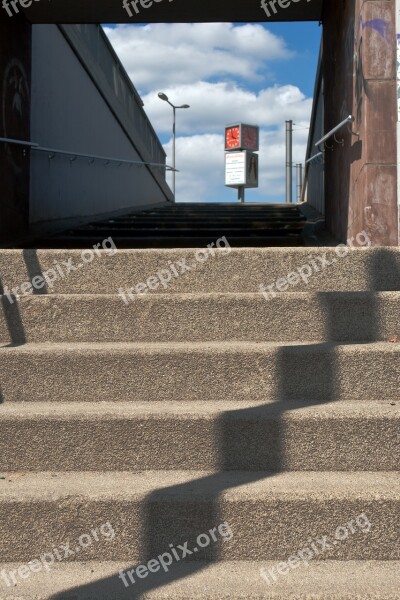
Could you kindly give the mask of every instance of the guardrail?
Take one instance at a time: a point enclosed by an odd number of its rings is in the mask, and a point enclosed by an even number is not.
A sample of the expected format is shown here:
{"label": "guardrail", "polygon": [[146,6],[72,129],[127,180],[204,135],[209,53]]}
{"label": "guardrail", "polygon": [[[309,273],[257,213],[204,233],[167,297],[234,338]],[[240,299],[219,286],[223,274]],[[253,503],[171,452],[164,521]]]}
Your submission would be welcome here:
{"label": "guardrail", "polygon": [[313,156],[307,160],[305,162],[306,165],[318,159],[322,159],[324,155],[324,153],[323,152],[319,152],[319,153]]}
{"label": "guardrail", "polygon": [[[343,141],[336,140],[336,136],[335,135],[337,131],[339,131],[343,126],[348,124],[349,123],[353,123],[355,119],[352,115],[349,115],[348,117],[341,122],[326,134],[317,142],[315,143],[315,147],[319,148],[320,145],[323,144],[329,139],[333,136],[335,136],[335,142],[339,143],[343,143]],[[352,135],[354,135],[359,137],[359,133],[358,133],[351,131]]]}
{"label": "guardrail", "polygon": [[172,171],[179,172],[176,168],[162,163],[157,163],[141,161],[135,161],[129,160],[83,153],[44,147],[40,146],[40,144],[33,142],[0,137],[0,143],[4,143],[22,146],[30,150],[48,153],[48,157],[50,160],[54,158],[56,154],[67,156],[72,163],[78,158],[82,158],[89,159],[89,164],[92,164],[96,160],[104,162],[106,165],[110,163],[118,163],[118,166],[125,164],[138,167],[145,166],[161,168],[167,171]]}
{"label": "guardrail", "polygon": [[[333,128],[327,133],[318,141],[315,143],[315,147],[321,151],[314,155],[304,162],[306,165],[311,163],[317,160],[321,160],[324,155],[325,149],[319,147],[323,144],[325,145],[327,140],[334,136],[336,143],[343,145],[345,141],[341,140],[337,140],[335,134],[344,126],[350,123],[353,123],[355,119],[351,114],[349,116]],[[359,133],[351,131],[351,134],[359,137]]]}

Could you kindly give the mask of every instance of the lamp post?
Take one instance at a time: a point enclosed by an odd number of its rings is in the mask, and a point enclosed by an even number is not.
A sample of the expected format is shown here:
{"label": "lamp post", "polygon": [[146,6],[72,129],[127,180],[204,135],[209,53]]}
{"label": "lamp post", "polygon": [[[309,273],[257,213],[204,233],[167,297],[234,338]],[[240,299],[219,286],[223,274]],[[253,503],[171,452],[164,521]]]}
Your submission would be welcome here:
{"label": "lamp post", "polygon": [[160,91],[157,96],[162,100],[168,103],[173,109],[173,137],[172,160],[172,165],[173,169],[172,174],[172,191],[175,199],[175,177],[176,155],[176,109],[186,109],[191,107],[186,104],[180,106],[176,106],[170,102],[168,96]]}

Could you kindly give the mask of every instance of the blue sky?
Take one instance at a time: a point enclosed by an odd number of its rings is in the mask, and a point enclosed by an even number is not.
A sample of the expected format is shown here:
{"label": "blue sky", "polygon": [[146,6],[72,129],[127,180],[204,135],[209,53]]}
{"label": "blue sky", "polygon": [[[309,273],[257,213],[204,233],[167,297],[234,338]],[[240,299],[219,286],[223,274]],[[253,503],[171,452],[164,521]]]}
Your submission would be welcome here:
{"label": "blue sky", "polygon": [[175,104],[190,104],[191,109],[178,111],[177,136],[177,201],[236,201],[236,191],[224,187],[224,159],[223,136],[224,124],[242,121],[260,125],[260,184],[258,190],[246,190],[246,200],[256,202],[280,202],[284,200],[284,131],[286,118],[295,121],[293,157],[295,163],[304,161],[321,33],[318,23],[230,24],[157,24],[104,26],[109,38],[143,100],[145,109],[167,153],[167,163],[171,165],[171,108],[157,97],[159,91],[164,91]]}
{"label": "blue sky", "polygon": [[269,25],[268,29],[274,33],[284,38],[287,42],[288,46],[296,52],[296,58],[288,61],[282,61],[280,65],[282,69],[276,69],[277,82],[281,84],[289,82],[299,87],[306,95],[313,96],[317,61],[319,51],[322,29],[317,23],[306,23],[274,23]]}

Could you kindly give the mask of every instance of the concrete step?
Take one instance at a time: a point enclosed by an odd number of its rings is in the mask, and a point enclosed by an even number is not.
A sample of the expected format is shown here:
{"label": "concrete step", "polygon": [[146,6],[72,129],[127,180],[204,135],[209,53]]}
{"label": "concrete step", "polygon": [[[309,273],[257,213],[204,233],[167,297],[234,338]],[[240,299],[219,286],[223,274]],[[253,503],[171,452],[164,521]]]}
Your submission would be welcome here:
{"label": "concrete step", "polygon": [[237,214],[228,216],[215,214],[211,215],[180,215],[172,214],[164,216],[162,222],[156,221],[156,217],[147,214],[130,216],[98,222],[93,227],[106,227],[115,228],[121,226],[143,225],[147,226],[156,224],[160,228],[187,226],[194,228],[198,226],[201,228],[208,226],[212,223],[212,227],[223,226],[263,226],[270,223],[274,224],[279,223],[296,223],[305,221],[303,216],[295,213],[286,215],[282,213],[262,213],[253,215],[245,215]]}
{"label": "concrete step", "polygon": [[213,403],[105,403],[6,403],[0,407],[0,471],[133,471],[188,469],[192,470],[309,471],[395,471],[400,463],[400,450],[398,439],[400,428],[400,405],[388,402],[339,403],[305,406],[287,403],[256,405],[250,402],[244,403],[218,401]]}
{"label": "concrete step", "polygon": [[304,222],[291,220],[287,222],[283,220],[273,221],[267,220],[255,226],[251,223],[221,224],[210,221],[208,224],[203,222],[196,223],[158,223],[154,220],[151,225],[137,221],[127,225],[122,223],[98,224],[76,230],[70,235],[87,236],[93,237],[95,233],[99,239],[104,239],[109,236],[126,237],[143,237],[162,236],[178,237],[182,235],[187,237],[196,236],[213,239],[218,239],[222,227],[227,238],[240,236],[245,237],[273,236],[278,235],[283,236],[287,233],[299,233],[304,226]]}
{"label": "concrete step", "polygon": [[361,344],[305,343],[287,344],[256,342],[211,342],[163,343],[33,344],[0,348],[0,362],[2,369],[0,399],[7,401],[93,402],[106,401],[196,401],[213,402],[217,400],[235,401],[274,402],[290,401],[323,403],[330,401],[399,401],[399,377],[400,343],[371,343]]}
{"label": "concrete step", "polygon": [[[190,235],[168,236],[159,236],[156,229],[153,234],[145,237],[131,234],[121,237],[117,235],[113,237],[114,242],[120,250],[127,249],[138,249],[140,250],[147,249],[205,248],[210,243],[215,241],[215,235],[204,236],[196,235],[192,232]],[[267,235],[242,236],[238,235],[230,238],[230,244],[232,248],[281,247],[297,247],[304,246],[304,242],[300,234],[287,234],[283,232],[283,234]],[[36,239],[36,245],[46,249],[60,248],[77,249],[85,249],[90,251],[97,242],[98,238],[98,234],[93,235],[90,233],[87,235],[81,235],[61,236]]]}
{"label": "concrete step", "polygon": [[[280,207],[270,207],[269,209],[253,210],[251,206],[239,211],[229,206],[204,211],[197,207],[181,207],[177,209],[167,206],[126,215],[122,218],[114,218],[93,222],[66,231],[49,239],[36,241],[38,247],[71,248],[81,247],[86,249],[98,239],[105,239],[112,235],[121,247],[153,247],[176,247],[181,244],[195,248],[197,244],[206,245],[219,237],[221,229],[229,239],[231,246],[285,246],[289,244],[304,245],[301,237],[306,219],[296,205],[289,212]],[[259,222],[250,219],[255,216]]]}
{"label": "concrete step", "polygon": [[279,294],[267,301],[262,294],[219,294],[127,295],[120,295],[78,295],[26,296],[13,306],[3,297],[3,309],[0,319],[0,343],[37,342],[142,342],[227,341],[261,341],[280,342],[308,340],[318,342],[329,341],[350,342],[383,341],[396,337],[400,340],[400,292],[306,293]]}
{"label": "concrete step", "polygon": [[[276,574],[279,563],[270,561],[192,562],[175,562],[166,573],[162,568],[155,572],[141,572],[143,580],[133,574],[134,584],[125,573],[138,565],[119,562],[89,562],[55,564],[51,569],[52,576],[43,568],[38,572],[31,572],[25,580],[15,575],[17,584],[13,584],[9,573],[21,567],[20,563],[2,563],[0,569],[6,575],[0,581],[0,600],[94,600],[141,600],[199,600],[206,597],[210,600],[225,600],[229,598],[243,600],[398,600],[400,561],[319,561],[313,560],[307,563],[293,561],[294,569],[285,563],[280,568],[284,575],[277,574],[275,582],[268,584],[260,575],[260,569],[271,570]],[[129,587],[124,584],[120,570],[124,573]],[[152,563],[151,568],[158,566]]]}
{"label": "concrete step", "polygon": [[[287,473],[257,472],[147,471],[143,473],[130,471],[106,473],[3,473],[0,482],[0,555],[10,562],[26,562],[68,542],[73,552],[69,560],[121,560],[136,563],[155,557],[186,541],[192,558],[208,560],[282,560],[325,536],[329,546],[321,544],[325,551],[318,556],[322,560],[399,560],[398,525],[395,518],[400,504],[400,480],[397,473],[349,473],[305,472]],[[103,524],[103,535],[98,533]],[[107,452],[107,439],[103,450]],[[97,541],[92,529],[97,531]]]}
{"label": "concrete step", "polygon": [[[10,290],[17,287],[20,294],[22,284],[47,274],[48,283],[41,289],[35,289],[35,293],[116,293],[118,289],[134,287],[163,271],[166,278],[172,277],[165,287],[160,286],[151,293],[258,292],[261,285],[276,287],[278,281],[292,273],[298,274],[296,285],[288,285],[287,292],[320,291],[400,291],[400,250],[393,248],[356,248],[349,252],[346,257],[340,259],[333,248],[239,248],[215,250],[215,254],[208,256],[191,249],[114,250],[109,241],[105,246],[110,250],[98,250],[100,257],[93,250],[84,254],[79,250],[3,250],[0,254],[0,279],[3,289]],[[35,280],[35,285],[39,287],[43,282]],[[100,248],[105,240],[97,240]],[[325,260],[333,264],[325,265]]]}
{"label": "concrete step", "polygon": [[234,214],[238,213],[246,215],[268,212],[276,213],[281,212],[285,214],[298,213],[301,207],[295,204],[277,203],[253,203],[249,202],[243,203],[234,202],[230,203],[222,202],[209,203],[183,202],[177,203],[169,203],[161,206],[145,209],[135,214],[186,214],[190,213],[211,215],[218,214]]}

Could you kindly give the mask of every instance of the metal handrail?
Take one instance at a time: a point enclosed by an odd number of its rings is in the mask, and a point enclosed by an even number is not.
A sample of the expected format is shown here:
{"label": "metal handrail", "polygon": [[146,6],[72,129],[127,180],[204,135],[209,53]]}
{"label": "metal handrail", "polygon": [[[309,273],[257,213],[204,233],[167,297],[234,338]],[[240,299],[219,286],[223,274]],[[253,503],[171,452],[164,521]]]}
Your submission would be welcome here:
{"label": "metal handrail", "polygon": [[[355,120],[353,116],[351,115],[350,115],[340,123],[326,134],[319,141],[315,143],[315,147],[317,147],[325,142],[331,137],[339,130],[345,125]],[[354,135],[358,135],[358,133],[352,132]]]}
{"label": "metal handrail", "polygon": [[6,138],[0,137],[0,142],[8,143],[17,145],[21,145],[27,147],[39,147],[39,144],[31,142],[27,142],[25,141],[8,138]]}
{"label": "metal handrail", "polygon": [[24,146],[32,150],[48,153],[54,155],[49,157],[49,159],[53,159],[55,154],[59,154],[76,158],[88,158],[86,159],[105,161],[106,163],[113,162],[121,164],[127,164],[131,165],[160,167],[165,169],[168,171],[174,171],[179,172],[178,170],[171,166],[165,164],[140,161],[135,161],[124,159],[119,159],[112,157],[107,157],[96,155],[68,151],[51,148],[43,147],[36,143],[21,140],[17,140],[10,138],[0,138],[0,142]]}
{"label": "metal handrail", "polygon": [[310,163],[318,158],[322,157],[324,154],[323,152],[319,152],[319,153],[312,156],[312,157],[305,161],[305,164],[309,164]]}

